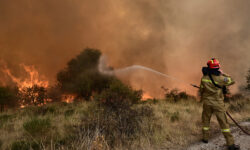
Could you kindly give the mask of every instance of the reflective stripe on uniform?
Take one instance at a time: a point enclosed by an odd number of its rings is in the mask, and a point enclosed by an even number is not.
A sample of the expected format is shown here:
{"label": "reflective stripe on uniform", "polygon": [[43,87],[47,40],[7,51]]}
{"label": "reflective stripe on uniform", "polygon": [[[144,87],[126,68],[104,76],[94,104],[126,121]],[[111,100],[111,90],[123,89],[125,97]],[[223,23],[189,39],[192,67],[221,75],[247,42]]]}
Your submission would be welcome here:
{"label": "reflective stripe on uniform", "polygon": [[222,132],[230,132],[230,129],[221,129]]}
{"label": "reflective stripe on uniform", "polygon": [[[202,79],[203,82],[212,83],[212,81],[208,79]],[[215,81],[216,85],[217,84],[219,83]]]}
{"label": "reflective stripe on uniform", "polygon": [[203,130],[207,131],[208,129],[209,131],[209,127],[203,127]]}
{"label": "reflective stripe on uniform", "polygon": [[228,78],[228,84],[231,84],[232,83],[232,79],[230,78]]}

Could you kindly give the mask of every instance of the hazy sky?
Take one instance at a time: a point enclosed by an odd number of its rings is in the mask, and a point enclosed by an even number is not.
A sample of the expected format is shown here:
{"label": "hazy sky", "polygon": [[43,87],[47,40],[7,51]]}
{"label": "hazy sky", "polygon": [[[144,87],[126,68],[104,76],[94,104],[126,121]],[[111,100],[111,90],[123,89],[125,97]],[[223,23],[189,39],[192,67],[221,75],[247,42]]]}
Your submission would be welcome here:
{"label": "hazy sky", "polygon": [[[140,65],[144,65],[165,73],[176,76],[188,82],[199,84],[201,73],[201,69],[211,57],[216,57],[220,59],[224,71],[232,74],[239,83],[244,82],[247,69],[250,68],[249,60],[250,58],[250,21],[249,17],[250,11],[249,7],[250,5],[250,0],[179,0],[120,0],[121,1],[113,0],[0,0],[0,59],[5,62],[15,75],[20,74],[19,68],[19,64],[35,65],[39,72],[47,77],[49,81],[54,81],[56,73],[65,66],[67,62],[85,48],[87,47],[100,49],[108,58],[110,65],[116,68],[124,67],[135,64]],[[182,84],[167,80],[145,72],[136,72],[128,78],[135,87],[153,91],[152,93],[157,93],[162,85],[170,87],[181,87],[185,90],[189,91],[193,90]],[[1,80],[7,81],[2,76]]]}

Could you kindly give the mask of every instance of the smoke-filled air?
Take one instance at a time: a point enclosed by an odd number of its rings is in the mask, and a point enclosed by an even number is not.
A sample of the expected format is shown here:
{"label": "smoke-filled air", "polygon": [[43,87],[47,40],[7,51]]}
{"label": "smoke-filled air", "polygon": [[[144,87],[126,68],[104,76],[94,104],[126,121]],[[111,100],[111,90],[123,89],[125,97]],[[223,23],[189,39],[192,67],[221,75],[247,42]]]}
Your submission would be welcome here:
{"label": "smoke-filled air", "polygon": [[[250,1],[246,0],[216,0],[211,1],[205,0],[191,0],[187,1],[165,0],[124,0],[120,1],[114,0],[37,0],[0,0],[0,66],[1,67],[0,78],[1,84],[6,85],[21,82],[33,82],[53,85],[56,81],[56,76],[57,72],[65,67],[68,61],[80,53],[84,48],[88,47],[100,49],[103,55],[107,56],[107,66],[113,67],[113,70],[124,68],[135,65],[133,69],[128,72],[118,75],[118,77],[136,89],[141,89],[150,95],[158,98],[163,92],[161,88],[163,86],[167,88],[178,88],[194,95],[198,91],[186,83],[200,84],[201,69],[211,57],[219,58],[223,71],[233,76],[237,82],[237,84],[232,91],[236,91],[239,86],[245,82],[246,71],[250,67],[249,63],[250,55],[250,30],[249,9]],[[144,69],[138,66],[144,66],[174,77],[175,79],[168,79],[163,76]],[[39,79],[33,79],[34,76],[39,76]],[[175,80],[177,78],[186,82]]]}

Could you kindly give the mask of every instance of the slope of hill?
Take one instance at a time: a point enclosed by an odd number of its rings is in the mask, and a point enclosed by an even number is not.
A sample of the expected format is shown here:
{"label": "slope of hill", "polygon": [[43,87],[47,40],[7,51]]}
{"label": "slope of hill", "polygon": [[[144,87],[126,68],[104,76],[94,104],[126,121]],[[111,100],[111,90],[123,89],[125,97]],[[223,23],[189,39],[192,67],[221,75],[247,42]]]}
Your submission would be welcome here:
{"label": "slope of hill", "polygon": [[[28,107],[17,110],[11,110],[0,114],[0,141],[1,149],[24,150],[32,148],[33,149],[89,149],[93,150],[104,149],[182,149],[187,146],[200,140],[201,134],[201,104],[192,99],[185,99],[174,102],[168,99],[166,100],[150,100],[141,102],[125,109],[114,110],[110,107],[104,107],[95,101],[83,102],[77,102],[69,104],[63,103],[56,103],[38,107]],[[229,104],[229,109],[235,119],[239,121],[250,120],[249,116],[250,110],[250,102],[247,100],[238,100]],[[212,133],[219,133],[219,127],[214,116],[211,122]]]}

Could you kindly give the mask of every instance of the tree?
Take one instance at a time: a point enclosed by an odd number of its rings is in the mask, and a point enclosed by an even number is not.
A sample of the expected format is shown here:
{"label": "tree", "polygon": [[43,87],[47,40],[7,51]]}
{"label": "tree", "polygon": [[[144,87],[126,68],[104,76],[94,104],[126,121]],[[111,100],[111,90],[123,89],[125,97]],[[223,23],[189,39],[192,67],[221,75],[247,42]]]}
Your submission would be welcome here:
{"label": "tree", "polygon": [[246,77],[247,83],[247,87],[246,87],[249,91],[250,89],[250,70],[249,68],[248,73]]}
{"label": "tree", "polygon": [[3,111],[5,107],[13,107],[18,106],[18,102],[16,92],[17,91],[8,87],[0,87],[0,109],[1,113]]}
{"label": "tree", "polygon": [[99,73],[98,68],[99,59],[101,55],[101,54],[100,50],[87,48],[82,52],[75,58],[69,61],[66,68],[58,73],[57,76],[58,85],[62,91],[64,93],[77,95],[79,97],[89,100],[93,94],[94,93],[99,93],[104,89],[108,87],[108,86],[114,78],[114,77],[103,75]]}

